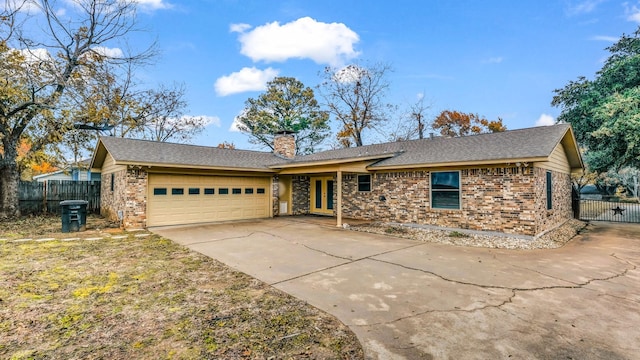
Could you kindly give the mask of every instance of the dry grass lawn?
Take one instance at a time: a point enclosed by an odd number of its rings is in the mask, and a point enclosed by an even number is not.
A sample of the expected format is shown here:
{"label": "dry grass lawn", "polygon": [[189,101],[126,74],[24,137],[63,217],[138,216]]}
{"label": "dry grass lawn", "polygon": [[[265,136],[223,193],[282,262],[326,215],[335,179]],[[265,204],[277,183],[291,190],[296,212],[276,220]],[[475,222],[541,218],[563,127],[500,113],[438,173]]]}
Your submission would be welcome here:
{"label": "dry grass lawn", "polygon": [[[0,358],[5,359],[363,359],[363,352],[354,334],[336,319],[303,302],[222,264],[155,235],[141,236],[131,233],[120,239],[121,232],[98,218],[90,218],[87,231],[83,233],[59,234],[59,218],[34,217],[10,223],[0,223],[0,275]],[[91,238],[102,237],[101,240],[62,240],[73,236]],[[15,241],[24,238],[42,239],[46,237],[58,239],[43,241]]]}

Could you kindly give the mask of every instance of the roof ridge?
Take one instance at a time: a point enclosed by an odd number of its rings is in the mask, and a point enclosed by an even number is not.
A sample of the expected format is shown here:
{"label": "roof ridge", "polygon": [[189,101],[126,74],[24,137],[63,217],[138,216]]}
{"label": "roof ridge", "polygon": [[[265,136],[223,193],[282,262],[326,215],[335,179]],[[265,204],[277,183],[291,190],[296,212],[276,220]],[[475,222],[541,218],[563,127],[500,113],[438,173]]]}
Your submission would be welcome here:
{"label": "roof ridge", "polygon": [[213,149],[223,151],[238,151],[255,153],[266,154],[273,154],[272,152],[255,150],[243,149],[237,149],[221,148],[216,146],[204,145],[190,144],[186,143],[168,142],[158,141],[146,139],[127,138],[123,138],[114,136],[101,136],[100,139],[101,140],[105,138],[110,139],[114,139],[117,141],[143,142],[155,144],[172,145],[180,146],[201,148],[208,149]]}

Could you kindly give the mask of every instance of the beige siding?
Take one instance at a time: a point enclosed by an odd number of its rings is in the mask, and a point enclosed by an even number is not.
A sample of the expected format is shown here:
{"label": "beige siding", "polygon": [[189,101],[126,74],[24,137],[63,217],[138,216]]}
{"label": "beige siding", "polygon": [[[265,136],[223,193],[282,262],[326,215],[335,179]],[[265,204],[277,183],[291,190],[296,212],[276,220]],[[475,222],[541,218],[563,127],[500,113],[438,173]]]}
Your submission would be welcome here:
{"label": "beige siding", "polygon": [[[156,174],[149,174],[148,189],[147,218],[147,226],[155,226],[249,219],[263,218],[270,217],[271,205],[271,177],[245,177],[180,175]],[[165,195],[155,194],[154,189],[164,189]],[[173,189],[182,189],[183,194],[173,194]],[[189,194],[189,189],[197,189],[198,194]],[[213,189],[214,194],[205,194],[205,189]],[[221,194],[219,189],[226,189],[228,194]],[[234,194],[233,189],[240,189],[240,194]]]}
{"label": "beige siding", "polygon": [[117,165],[116,166],[115,161],[111,155],[107,154],[103,163],[101,172],[102,174],[106,174],[113,173],[119,171],[126,170],[126,166],[122,165]]}
{"label": "beige siding", "polygon": [[567,174],[571,173],[571,169],[566,153],[562,144],[558,144],[554,150],[549,158],[549,161],[543,162],[539,162],[534,164],[535,167],[543,168],[543,169],[555,171]]}

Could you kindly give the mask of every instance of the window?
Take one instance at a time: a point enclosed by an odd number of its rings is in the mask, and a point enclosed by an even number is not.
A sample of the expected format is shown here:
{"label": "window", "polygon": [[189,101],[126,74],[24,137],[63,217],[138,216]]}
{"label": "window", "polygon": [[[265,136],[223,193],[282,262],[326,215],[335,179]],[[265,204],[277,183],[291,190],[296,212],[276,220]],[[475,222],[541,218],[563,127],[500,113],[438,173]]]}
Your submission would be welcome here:
{"label": "window", "polygon": [[113,192],[115,187],[115,177],[114,173],[111,173],[111,179],[110,188],[111,192]]}
{"label": "window", "polygon": [[551,210],[553,208],[552,205],[552,175],[550,171],[546,171],[546,206],[547,210]]}
{"label": "window", "polygon": [[254,193],[254,189],[252,188],[245,188],[245,194],[252,194]]}
{"label": "window", "polygon": [[259,194],[265,194],[265,189],[263,188],[257,188],[257,189],[256,193]]}
{"label": "window", "polygon": [[167,188],[154,188],[153,194],[156,195],[167,195]]}
{"label": "window", "polygon": [[215,194],[215,189],[213,188],[204,188],[204,194],[207,195],[211,195]]}
{"label": "window", "polygon": [[232,190],[232,194],[240,194],[242,193],[242,189],[240,188],[233,188]]}
{"label": "window", "polygon": [[172,195],[184,195],[184,188],[172,188]]}
{"label": "window", "polygon": [[460,209],[460,174],[457,170],[452,172],[431,172],[431,207],[434,209]]}
{"label": "window", "polygon": [[371,191],[371,175],[367,174],[365,175],[359,175],[357,176],[358,186],[358,191],[365,192]]}
{"label": "window", "polygon": [[221,195],[225,195],[229,194],[229,189],[227,188],[219,188],[218,194],[219,193]]}
{"label": "window", "polygon": [[200,189],[198,188],[189,188],[188,193],[190,195],[199,195],[200,193]]}

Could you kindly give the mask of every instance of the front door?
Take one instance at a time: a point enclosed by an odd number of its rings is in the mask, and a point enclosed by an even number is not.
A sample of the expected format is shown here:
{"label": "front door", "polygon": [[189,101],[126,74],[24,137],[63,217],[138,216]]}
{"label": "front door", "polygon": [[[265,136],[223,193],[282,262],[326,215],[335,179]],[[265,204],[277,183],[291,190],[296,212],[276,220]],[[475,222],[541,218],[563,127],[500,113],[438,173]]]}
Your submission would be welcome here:
{"label": "front door", "polygon": [[310,203],[311,213],[333,215],[334,203],[334,182],[333,177],[311,177],[311,205]]}

